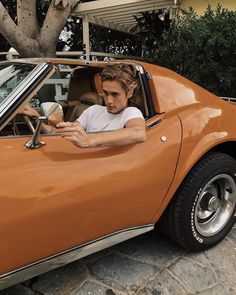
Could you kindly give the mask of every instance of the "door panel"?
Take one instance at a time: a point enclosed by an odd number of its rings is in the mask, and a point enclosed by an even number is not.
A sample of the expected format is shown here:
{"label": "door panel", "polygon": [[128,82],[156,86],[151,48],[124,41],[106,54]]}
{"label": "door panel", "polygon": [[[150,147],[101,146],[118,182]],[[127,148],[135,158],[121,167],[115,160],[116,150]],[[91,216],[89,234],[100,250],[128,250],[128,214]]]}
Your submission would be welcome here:
{"label": "door panel", "polygon": [[[162,201],[173,178],[177,162],[181,139],[181,128],[178,116],[163,120],[157,125],[147,130],[147,142],[139,144],[121,147],[80,149],[57,136],[44,136],[45,146],[36,150],[28,150],[24,145],[29,138],[25,137],[6,138],[0,138],[0,161],[1,165],[0,174],[1,183],[0,200],[0,257],[1,261],[0,272],[3,273],[107,234],[126,228],[150,223],[152,218]],[[163,134],[168,139],[164,142],[160,140]]]}

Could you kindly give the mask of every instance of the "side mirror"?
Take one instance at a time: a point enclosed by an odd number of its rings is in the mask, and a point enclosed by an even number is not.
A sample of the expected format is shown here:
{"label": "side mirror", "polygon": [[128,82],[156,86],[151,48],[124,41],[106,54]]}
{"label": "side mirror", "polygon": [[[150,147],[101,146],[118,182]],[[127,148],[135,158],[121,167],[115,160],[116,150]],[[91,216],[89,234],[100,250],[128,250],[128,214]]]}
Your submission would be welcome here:
{"label": "side mirror", "polygon": [[63,112],[62,107],[60,104],[52,102],[44,102],[46,103],[42,103],[40,107],[40,111],[41,115],[46,117],[47,119],[47,124],[52,126],[56,126],[59,122],[63,121]]}
{"label": "side mirror", "polygon": [[37,119],[38,121],[33,135],[30,141],[25,144],[27,148],[31,149],[35,149],[39,148],[44,145],[45,145],[45,143],[39,140],[39,137],[41,132],[42,122],[44,122],[49,125],[54,126],[58,123],[62,121],[63,121],[63,112],[62,107],[58,103],[50,102],[46,102],[41,104],[40,109],[41,116]]}

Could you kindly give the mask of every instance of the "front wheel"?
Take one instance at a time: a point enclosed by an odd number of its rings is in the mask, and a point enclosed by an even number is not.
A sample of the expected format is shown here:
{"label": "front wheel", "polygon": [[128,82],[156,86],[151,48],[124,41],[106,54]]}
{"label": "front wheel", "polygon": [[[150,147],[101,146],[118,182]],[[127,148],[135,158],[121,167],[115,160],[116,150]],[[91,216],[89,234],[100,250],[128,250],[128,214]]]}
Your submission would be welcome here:
{"label": "front wheel", "polygon": [[228,155],[220,153],[212,152],[198,162],[190,172],[184,181],[173,199],[169,205],[160,222],[163,232],[173,240],[189,250],[194,251],[199,251],[210,248],[222,240],[232,227],[234,223],[234,215],[236,207],[236,160]]}

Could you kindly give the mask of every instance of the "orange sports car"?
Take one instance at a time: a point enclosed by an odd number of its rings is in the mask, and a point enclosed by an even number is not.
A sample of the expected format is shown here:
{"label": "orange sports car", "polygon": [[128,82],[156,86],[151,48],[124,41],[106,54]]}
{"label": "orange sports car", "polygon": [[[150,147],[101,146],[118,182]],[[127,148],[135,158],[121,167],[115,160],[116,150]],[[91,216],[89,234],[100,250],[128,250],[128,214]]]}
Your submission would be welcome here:
{"label": "orange sports car", "polygon": [[[147,138],[145,142],[125,146],[81,149],[62,138],[59,133],[45,134],[41,132],[42,122],[49,122],[52,117],[61,112],[65,121],[73,121],[88,107],[93,104],[103,104],[100,74],[107,62],[87,62],[82,60],[44,59],[19,60],[0,62],[0,177],[1,181],[0,202],[0,289],[4,288],[130,238],[154,229],[155,225],[160,226],[165,234],[177,243],[192,251],[199,251],[209,248],[221,241],[231,228],[235,220],[236,196],[236,109],[233,99],[225,101],[170,70],[143,62],[121,61],[134,66],[139,84],[132,100],[134,105],[140,109],[145,117]],[[19,111],[26,104],[42,112],[38,119],[20,115]]]}

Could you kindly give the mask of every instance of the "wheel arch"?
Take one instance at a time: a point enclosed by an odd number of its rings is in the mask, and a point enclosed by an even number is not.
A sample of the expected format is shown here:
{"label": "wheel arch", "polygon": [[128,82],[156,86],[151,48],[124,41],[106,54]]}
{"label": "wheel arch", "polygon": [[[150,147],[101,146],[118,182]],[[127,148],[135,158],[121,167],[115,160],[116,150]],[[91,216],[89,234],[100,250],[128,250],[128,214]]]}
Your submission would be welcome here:
{"label": "wheel arch", "polygon": [[212,147],[211,147],[207,150],[201,155],[193,162],[191,167],[187,170],[184,176],[177,187],[173,195],[174,196],[178,191],[182,184],[188,176],[191,170],[204,158],[210,153],[212,152],[216,152],[229,155],[230,156],[235,159],[236,159],[236,141],[224,141],[226,142],[219,143],[216,145]]}
{"label": "wheel arch", "polygon": [[195,158],[195,161],[193,161],[191,166],[186,170],[184,176],[183,174],[180,180],[177,180],[175,178],[161,205],[157,213],[152,220],[154,224],[155,223],[156,223],[164,213],[169,204],[178,192],[185,180],[188,176],[191,170],[205,157],[210,153],[213,152],[217,152],[226,154],[236,159],[236,141],[227,141],[219,143],[218,144],[212,147],[211,147],[202,154]]}
{"label": "wheel arch", "polygon": [[213,151],[217,152],[224,153],[236,159],[236,141],[229,141],[216,145],[218,146],[215,146],[208,151],[208,152]]}

